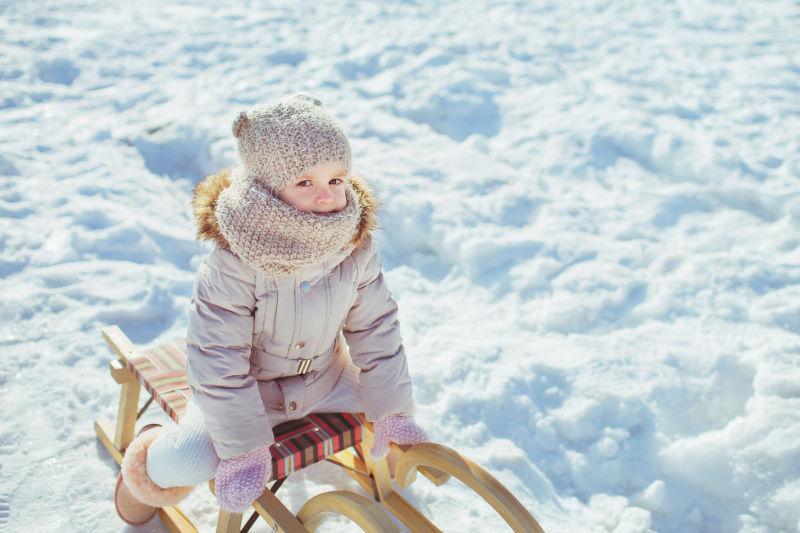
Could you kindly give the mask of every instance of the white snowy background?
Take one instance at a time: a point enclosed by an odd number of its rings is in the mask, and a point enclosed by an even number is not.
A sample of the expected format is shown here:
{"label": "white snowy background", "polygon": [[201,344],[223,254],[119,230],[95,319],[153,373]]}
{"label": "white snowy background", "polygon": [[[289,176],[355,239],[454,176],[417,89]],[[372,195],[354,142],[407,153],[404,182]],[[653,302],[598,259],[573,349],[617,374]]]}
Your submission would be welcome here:
{"label": "white snowy background", "polygon": [[[115,415],[118,389],[106,369],[111,357],[99,329],[116,323],[142,346],[183,335],[194,270],[205,250],[196,242],[189,205],[192,187],[203,176],[237,162],[230,124],[238,112],[258,102],[302,89],[323,99],[352,138],[356,171],[370,179],[383,203],[380,245],[388,281],[398,304],[422,424],[434,438],[476,459],[507,485],[548,531],[788,532],[800,529],[800,7],[793,1],[534,2],[266,3],[2,1],[0,14],[0,531],[167,531],[157,518],[138,528],[127,527],[115,514],[112,498],[117,467],[94,437],[93,420]],[[504,525],[491,509],[455,481],[437,489],[422,477],[405,495],[446,531],[496,531]],[[281,491],[294,511],[311,494],[352,484],[330,464],[309,468]],[[213,531],[217,509],[212,495],[201,486],[184,508],[203,531]],[[326,531],[351,530],[345,520],[329,520]]]}

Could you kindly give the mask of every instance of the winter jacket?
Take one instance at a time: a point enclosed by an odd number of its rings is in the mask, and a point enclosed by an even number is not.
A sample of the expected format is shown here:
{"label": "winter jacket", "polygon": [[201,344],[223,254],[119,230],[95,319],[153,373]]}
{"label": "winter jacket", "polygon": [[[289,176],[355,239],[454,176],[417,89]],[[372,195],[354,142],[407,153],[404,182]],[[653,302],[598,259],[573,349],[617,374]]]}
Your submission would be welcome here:
{"label": "winter jacket", "polygon": [[375,222],[375,200],[368,188],[357,179],[351,180],[363,209],[353,251],[290,276],[275,277],[250,268],[231,252],[219,229],[213,212],[217,196],[230,183],[227,171],[206,178],[195,188],[193,204],[200,239],[213,242],[212,250],[199,265],[189,312],[187,374],[193,396],[203,415],[218,456],[223,459],[238,456],[274,441],[269,414],[284,413],[290,418],[298,413],[313,412],[313,406],[329,393],[349,356],[360,370],[359,381],[367,420],[375,421],[391,413],[413,414],[412,389],[397,319],[397,307],[384,281],[379,258],[371,237]]}

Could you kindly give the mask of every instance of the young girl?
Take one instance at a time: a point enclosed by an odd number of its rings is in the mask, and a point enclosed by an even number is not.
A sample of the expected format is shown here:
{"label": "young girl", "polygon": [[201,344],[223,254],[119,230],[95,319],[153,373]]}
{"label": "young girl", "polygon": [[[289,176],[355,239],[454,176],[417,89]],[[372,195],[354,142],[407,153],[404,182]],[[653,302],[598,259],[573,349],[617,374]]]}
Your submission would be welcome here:
{"label": "young girl", "polygon": [[300,93],[241,113],[232,125],[242,163],[231,171],[209,176],[196,186],[193,202],[199,238],[215,245],[199,267],[189,311],[187,373],[193,396],[179,425],[167,429],[153,424],[142,429],[126,451],[114,499],[120,518],[132,524],[147,522],[160,506],[173,505],[185,498],[197,484],[216,478],[216,494],[222,508],[242,513],[264,490],[271,473],[270,445],[274,442],[272,426],[316,412],[363,412],[375,425],[375,443],[370,455],[381,459],[388,451],[389,441],[410,445],[428,440],[424,431],[413,421],[414,401],[397,319],[397,307],[382,277],[379,258],[371,238],[375,223],[376,200],[365,183],[351,174],[351,148],[343,130],[317,99]]}

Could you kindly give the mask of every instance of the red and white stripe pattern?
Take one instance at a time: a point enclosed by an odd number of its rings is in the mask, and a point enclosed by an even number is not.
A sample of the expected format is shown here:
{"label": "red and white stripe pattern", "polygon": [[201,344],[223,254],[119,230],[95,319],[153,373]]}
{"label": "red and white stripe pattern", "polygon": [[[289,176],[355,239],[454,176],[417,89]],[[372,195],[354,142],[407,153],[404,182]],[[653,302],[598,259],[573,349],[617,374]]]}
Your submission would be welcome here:
{"label": "red and white stripe pattern", "polygon": [[275,428],[276,442],[271,448],[273,466],[272,471],[272,479],[278,479],[288,476],[291,472],[299,470],[309,465],[321,461],[362,441],[362,423],[354,414],[344,413],[327,413],[325,414],[312,414],[298,420],[283,423]]}
{"label": "red and white stripe pattern", "polygon": [[186,339],[177,339],[140,352],[135,357],[128,359],[128,367],[136,376],[139,381],[161,407],[177,423],[184,412],[191,395],[186,375]]}

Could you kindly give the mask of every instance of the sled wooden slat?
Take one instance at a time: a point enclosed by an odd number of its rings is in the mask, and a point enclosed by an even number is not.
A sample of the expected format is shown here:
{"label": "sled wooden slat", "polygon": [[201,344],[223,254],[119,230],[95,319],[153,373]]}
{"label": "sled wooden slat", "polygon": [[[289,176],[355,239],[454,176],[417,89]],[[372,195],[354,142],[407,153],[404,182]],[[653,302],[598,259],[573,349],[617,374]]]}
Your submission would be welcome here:
{"label": "sled wooden slat", "polygon": [[307,533],[308,529],[290,512],[270,490],[266,490],[254,503],[254,508],[258,511],[260,516],[265,517],[268,524],[275,531],[281,531],[287,533]]}
{"label": "sled wooden slat", "polygon": [[96,420],[94,425],[96,434],[101,442],[117,464],[121,464],[123,455],[119,449],[114,445],[113,438],[115,427],[111,421],[105,419]]}
{"label": "sled wooden slat", "polygon": [[327,458],[327,461],[333,463],[342,468],[350,470],[365,475],[370,475],[365,464],[360,458],[346,451],[342,451],[332,456]]}
{"label": "sled wooden slat", "polygon": [[175,506],[165,507],[158,510],[159,517],[162,521],[172,533],[197,533],[198,530],[179,508]]}
{"label": "sled wooden slat", "polygon": [[117,449],[122,450],[126,449],[133,439],[135,422],[138,409],[138,405],[140,390],[139,384],[133,380],[128,380],[121,384],[121,393],[120,402],[118,408],[117,419],[125,422],[115,426],[113,442]]}
{"label": "sled wooden slat", "polygon": [[237,533],[240,531],[242,519],[242,513],[232,513],[220,508],[218,515],[218,519],[216,527],[216,533]]}
{"label": "sled wooden slat", "polygon": [[[368,470],[371,472],[374,483],[375,496],[378,501],[385,499],[393,490],[392,484],[387,462],[385,459],[377,460],[374,459],[367,453],[362,454]],[[374,437],[372,431],[365,431],[362,448],[368,450],[372,448]]]}
{"label": "sled wooden slat", "polygon": [[102,329],[102,335],[103,337],[109,345],[123,361],[127,362],[128,358],[134,355],[134,345],[122,331],[118,326],[110,326]]}

